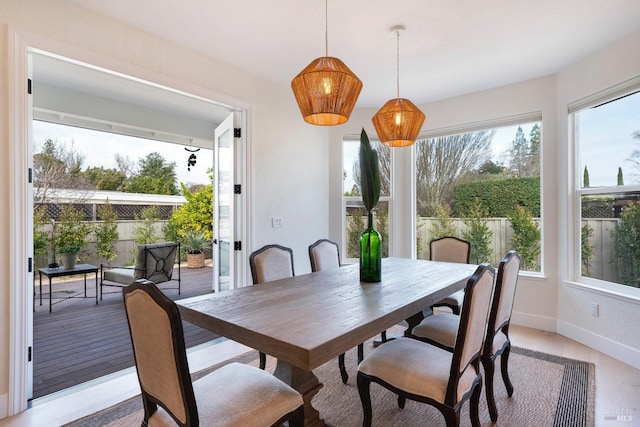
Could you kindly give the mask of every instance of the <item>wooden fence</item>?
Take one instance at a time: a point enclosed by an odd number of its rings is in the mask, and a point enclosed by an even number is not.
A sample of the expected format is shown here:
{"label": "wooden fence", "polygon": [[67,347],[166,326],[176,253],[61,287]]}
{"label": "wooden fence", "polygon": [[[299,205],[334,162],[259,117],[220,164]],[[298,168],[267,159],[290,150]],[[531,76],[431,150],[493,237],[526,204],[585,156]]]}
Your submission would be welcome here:
{"label": "wooden fence", "polygon": [[[584,219],[581,225],[589,225],[594,232],[588,241],[593,251],[588,270],[583,269],[583,274],[589,277],[618,283],[618,276],[616,268],[611,262],[614,256],[614,244],[612,233],[618,220],[614,218],[607,218],[603,219]],[[502,258],[511,248],[510,242],[513,236],[513,231],[508,218],[488,218],[486,225],[493,234],[491,246],[493,257],[491,261],[492,265],[498,266]],[[437,219],[428,217],[419,217],[416,223],[417,248],[418,258],[423,259],[429,259],[429,242],[433,239],[432,228]],[[462,237],[467,227],[462,219],[453,218],[452,223],[454,227],[456,236]],[[533,220],[540,228],[540,219]],[[541,261],[539,256],[536,261],[539,266]],[[352,216],[347,216],[349,222]]]}

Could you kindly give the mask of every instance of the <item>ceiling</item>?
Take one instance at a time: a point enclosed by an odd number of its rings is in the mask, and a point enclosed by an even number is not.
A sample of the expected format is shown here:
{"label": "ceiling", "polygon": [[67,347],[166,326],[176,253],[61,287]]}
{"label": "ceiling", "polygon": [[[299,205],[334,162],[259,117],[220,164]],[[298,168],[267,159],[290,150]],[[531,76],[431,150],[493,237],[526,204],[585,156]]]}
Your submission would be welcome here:
{"label": "ceiling", "polygon": [[[640,29],[640,0],[454,0],[330,0],[327,7],[328,53],[341,59],[361,78],[364,86],[356,107],[379,107],[389,99],[396,97],[396,36],[389,31],[393,25],[405,25],[406,31],[400,36],[400,95],[419,104],[549,75],[619,39]],[[222,1],[200,0],[67,0],[75,4],[232,65],[285,87],[289,87],[291,79],[313,59],[325,55],[325,2],[318,0],[244,0]]]}
{"label": "ceiling", "polygon": [[[399,41],[400,96],[421,104],[553,74],[582,58],[640,29],[640,1],[636,0],[395,0],[330,0],[327,7],[328,53],[341,59],[360,77],[364,86],[355,108],[379,108],[388,100],[396,97],[397,66],[396,35],[390,31],[393,26],[404,25]],[[325,3],[321,0],[244,0],[222,1],[200,0],[66,0],[79,6],[234,66],[286,88],[290,87],[291,79],[315,58],[325,55]],[[208,122],[214,127],[229,114],[229,108],[220,105],[48,55],[34,55],[34,81],[74,91]]]}

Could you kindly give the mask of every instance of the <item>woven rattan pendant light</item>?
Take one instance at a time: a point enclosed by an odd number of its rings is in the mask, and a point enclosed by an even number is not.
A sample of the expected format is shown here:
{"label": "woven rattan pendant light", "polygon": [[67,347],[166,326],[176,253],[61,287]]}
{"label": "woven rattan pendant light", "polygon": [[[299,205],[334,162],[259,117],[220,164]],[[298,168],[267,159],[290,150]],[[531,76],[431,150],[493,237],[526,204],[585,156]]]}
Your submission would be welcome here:
{"label": "woven rattan pendant light", "polygon": [[340,59],[328,56],[327,5],[327,0],[325,0],[325,56],[315,59],[292,80],[291,85],[293,92],[303,117],[305,121],[311,124],[325,126],[337,125],[347,122],[362,88],[362,83],[359,79]]}
{"label": "woven rattan pendant light", "polygon": [[390,30],[396,35],[397,41],[397,98],[389,100],[374,116],[372,119],[377,134],[381,143],[393,147],[398,147],[409,146],[413,144],[418,136],[425,119],[425,114],[408,99],[400,98],[399,91],[399,42],[400,32],[404,31],[404,27],[400,26],[396,26]]}

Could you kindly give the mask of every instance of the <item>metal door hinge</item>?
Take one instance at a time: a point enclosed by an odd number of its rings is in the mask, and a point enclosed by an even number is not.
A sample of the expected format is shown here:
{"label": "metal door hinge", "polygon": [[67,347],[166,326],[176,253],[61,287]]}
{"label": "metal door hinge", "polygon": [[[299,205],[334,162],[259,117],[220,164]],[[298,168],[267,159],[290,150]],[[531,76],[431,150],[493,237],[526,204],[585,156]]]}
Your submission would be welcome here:
{"label": "metal door hinge", "polygon": [[28,170],[28,183],[33,183],[33,170],[34,169],[30,168]]}
{"label": "metal door hinge", "polygon": [[33,80],[29,79],[27,81],[27,92],[28,94],[32,94],[32,81]]}
{"label": "metal door hinge", "polygon": [[235,241],[234,244],[234,250],[239,251],[243,250],[242,249],[241,245],[241,241]]}
{"label": "metal door hinge", "polygon": [[238,184],[234,185],[234,194],[242,194],[241,191],[241,184]]}
{"label": "metal door hinge", "polygon": [[28,259],[28,271],[30,274],[33,270],[33,259],[34,258],[30,257]]}
{"label": "metal door hinge", "polygon": [[234,137],[236,138],[240,138],[241,136],[241,128],[234,128]]}
{"label": "metal door hinge", "polygon": [[28,362],[31,362],[32,360],[32,348],[30,345],[28,348]]}

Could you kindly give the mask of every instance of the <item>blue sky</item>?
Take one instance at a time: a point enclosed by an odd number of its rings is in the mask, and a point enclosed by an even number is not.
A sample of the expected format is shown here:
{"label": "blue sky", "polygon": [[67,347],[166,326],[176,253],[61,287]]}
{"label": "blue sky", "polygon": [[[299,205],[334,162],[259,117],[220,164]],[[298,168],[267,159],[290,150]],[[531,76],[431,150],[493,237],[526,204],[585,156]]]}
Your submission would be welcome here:
{"label": "blue sky", "polygon": [[77,150],[85,156],[83,168],[94,167],[116,168],[115,154],[120,154],[133,160],[137,167],[139,160],[152,152],[159,152],[167,162],[175,162],[178,181],[187,184],[208,184],[207,170],[213,167],[213,150],[203,149],[196,153],[197,159],[196,164],[188,172],[187,163],[190,153],[185,150],[185,146],[181,145],[110,133],[38,121],[34,121],[33,130],[34,146],[38,153],[47,139],[57,140],[70,146],[72,140]]}
{"label": "blue sky", "polygon": [[635,184],[640,184],[640,170],[635,169],[632,163],[627,160],[635,148],[640,150],[640,139],[633,138],[633,133],[640,130],[640,92],[596,108],[587,109],[580,112],[579,142],[581,149],[580,180],[586,164],[589,173],[590,187],[617,185],[618,166],[623,169],[624,185]]}

